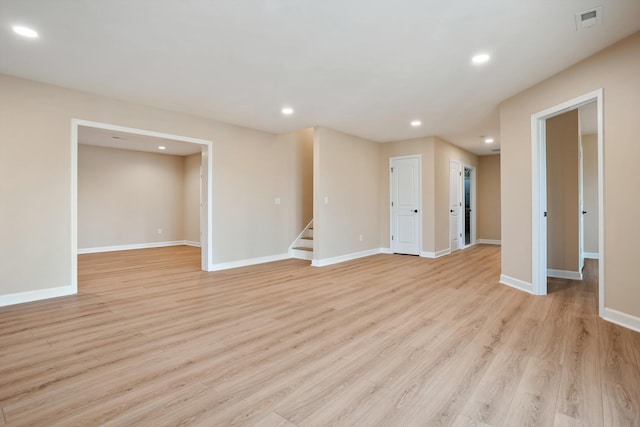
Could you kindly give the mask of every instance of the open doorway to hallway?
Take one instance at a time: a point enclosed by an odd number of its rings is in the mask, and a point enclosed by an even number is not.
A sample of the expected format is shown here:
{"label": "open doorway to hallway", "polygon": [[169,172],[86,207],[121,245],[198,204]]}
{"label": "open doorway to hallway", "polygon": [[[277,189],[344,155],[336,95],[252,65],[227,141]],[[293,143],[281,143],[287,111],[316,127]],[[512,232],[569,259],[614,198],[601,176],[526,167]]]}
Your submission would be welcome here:
{"label": "open doorway to hallway", "polygon": [[[597,252],[591,252],[593,258],[603,259],[602,225],[603,221],[603,184],[602,89],[532,115],[533,173],[533,237],[534,247],[532,252],[533,286],[535,294],[546,294],[548,290],[548,277],[564,280],[582,280],[585,254],[585,234],[597,235]],[[589,190],[596,193],[595,208],[590,218],[595,220],[598,226],[585,231],[585,220],[589,212],[585,207],[585,185],[588,181],[597,188]],[[600,312],[604,306],[604,275],[601,263],[598,269],[598,298]],[[588,164],[584,163],[583,141],[591,140],[594,146]]]}

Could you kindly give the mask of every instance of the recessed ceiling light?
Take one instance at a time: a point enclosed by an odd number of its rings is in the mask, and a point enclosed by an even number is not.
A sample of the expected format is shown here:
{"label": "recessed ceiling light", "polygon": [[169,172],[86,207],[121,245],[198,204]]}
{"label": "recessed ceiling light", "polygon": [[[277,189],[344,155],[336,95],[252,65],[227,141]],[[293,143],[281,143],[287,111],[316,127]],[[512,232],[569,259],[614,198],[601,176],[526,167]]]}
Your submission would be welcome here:
{"label": "recessed ceiling light", "polygon": [[158,146],[158,149],[160,150],[164,150],[167,148],[164,146]]}
{"label": "recessed ceiling light", "polygon": [[412,127],[417,127],[421,126],[421,121],[419,120],[414,120],[410,123]]}
{"label": "recessed ceiling light", "polygon": [[12,27],[12,28],[14,32],[22,36],[29,38],[38,38],[38,33],[34,30],[30,28],[22,26],[16,25]]}
{"label": "recessed ceiling light", "polygon": [[487,136],[484,140],[485,143],[489,144],[494,142],[494,138],[488,137]]}
{"label": "recessed ceiling light", "polygon": [[482,54],[478,54],[472,57],[472,63],[477,65],[486,63],[487,62],[490,60],[490,55],[489,55],[485,53],[480,53]]}
{"label": "recessed ceiling light", "polygon": [[293,114],[294,110],[290,107],[285,107],[281,109],[283,115],[289,115]]}

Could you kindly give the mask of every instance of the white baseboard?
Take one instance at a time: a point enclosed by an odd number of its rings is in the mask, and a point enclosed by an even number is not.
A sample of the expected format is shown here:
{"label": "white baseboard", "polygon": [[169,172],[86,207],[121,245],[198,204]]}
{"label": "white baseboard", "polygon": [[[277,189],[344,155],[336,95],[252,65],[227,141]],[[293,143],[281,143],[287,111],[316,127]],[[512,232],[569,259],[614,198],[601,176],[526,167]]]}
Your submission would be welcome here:
{"label": "white baseboard", "polygon": [[584,258],[589,259],[599,259],[599,253],[595,252],[584,252],[583,254]]}
{"label": "white baseboard", "polygon": [[194,241],[184,240],[182,244],[185,245],[195,247],[201,247],[201,243],[199,242]]}
{"label": "white baseboard", "polygon": [[17,293],[0,296],[0,307],[29,302],[58,297],[72,295],[76,293],[76,290],[71,286],[63,286],[61,287],[51,288]]}
{"label": "white baseboard", "polygon": [[631,329],[635,331],[640,332],[640,318],[612,309],[608,308],[604,308],[604,312],[601,313],[601,317],[606,320],[624,327]]}
{"label": "white baseboard", "polygon": [[380,248],[380,253],[387,254],[391,254],[393,253],[391,249],[392,248]]}
{"label": "white baseboard", "polygon": [[451,252],[450,248],[434,252],[424,251],[423,250],[420,254],[421,257],[430,258],[434,259],[437,258],[450,254]]}
{"label": "white baseboard", "polygon": [[505,275],[500,275],[500,283],[514,288],[520,290],[533,294],[534,294],[533,285],[530,283]]}
{"label": "white baseboard", "polygon": [[369,250],[353,253],[343,255],[329,258],[321,259],[313,259],[311,265],[315,267],[321,267],[339,263],[357,259],[360,258],[378,254],[383,253],[383,248],[377,248]]}
{"label": "white baseboard", "polygon": [[209,270],[210,271],[217,271],[260,264],[265,263],[278,261],[291,258],[289,253],[282,253],[282,254],[260,257],[221,263],[213,264]]}
{"label": "white baseboard", "polygon": [[575,280],[583,280],[582,272],[551,269],[547,269],[547,276],[555,278]]}
{"label": "white baseboard", "polygon": [[497,245],[501,245],[501,240],[483,239],[478,239],[477,242],[479,244],[486,244]]}
{"label": "white baseboard", "polygon": [[88,248],[79,248],[77,252],[79,254],[86,254],[107,252],[131,250],[164,247],[184,245],[195,246],[200,246],[200,243],[183,240],[177,241],[158,242],[138,244],[123,245],[111,246]]}

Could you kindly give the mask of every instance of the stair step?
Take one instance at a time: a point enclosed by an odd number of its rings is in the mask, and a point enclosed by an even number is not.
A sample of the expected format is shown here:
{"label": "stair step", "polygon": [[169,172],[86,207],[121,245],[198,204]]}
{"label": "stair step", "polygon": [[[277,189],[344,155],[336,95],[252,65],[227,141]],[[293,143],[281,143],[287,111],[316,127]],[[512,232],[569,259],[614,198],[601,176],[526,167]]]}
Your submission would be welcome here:
{"label": "stair step", "polygon": [[302,236],[301,239],[304,240],[313,240],[313,236]]}
{"label": "stair step", "polygon": [[291,249],[298,250],[307,251],[311,251],[312,253],[313,249],[314,248],[304,247],[294,247]]}

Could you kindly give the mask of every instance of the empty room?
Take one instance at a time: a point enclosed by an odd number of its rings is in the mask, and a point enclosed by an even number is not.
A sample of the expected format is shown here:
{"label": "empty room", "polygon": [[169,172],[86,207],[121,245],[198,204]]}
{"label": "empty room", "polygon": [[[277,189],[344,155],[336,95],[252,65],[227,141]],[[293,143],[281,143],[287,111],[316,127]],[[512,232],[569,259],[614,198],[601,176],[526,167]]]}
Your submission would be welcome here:
{"label": "empty room", "polygon": [[640,157],[640,2],[629,0],[569,0],[562,2],[444,1],[144,1],[0,0],[0,426],[480,426],[640,426],[640,282],[635,267],[640,229],[634,217],[640,206],[633,189],[640,185],[634,162]]}

